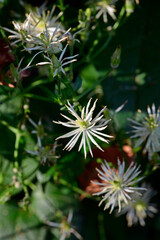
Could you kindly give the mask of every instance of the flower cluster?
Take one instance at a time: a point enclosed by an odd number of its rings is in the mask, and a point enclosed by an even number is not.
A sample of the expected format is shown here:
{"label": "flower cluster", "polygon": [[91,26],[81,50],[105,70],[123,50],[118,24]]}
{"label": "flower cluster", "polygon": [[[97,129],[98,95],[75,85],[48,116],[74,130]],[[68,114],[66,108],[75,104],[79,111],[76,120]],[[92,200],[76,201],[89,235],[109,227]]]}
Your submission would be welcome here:
{"label": "flower cluster", "polygon": [[[37,63],[36,65],[44,65],[48,64],[52,67],[54,71],[53,75],[55,76],[56,74],[61,72],[65,74],[63,67],[72,62],[76,61],[75,57],[78,55],[76,55],[63,58],[66,51],[68,43],[64,47],[62,43],[67,41],[70,29],[66,31],[62,25],[57,21],[63,13],[61,11],[56,17],[52,17],[56,6],[53,6],[52,10],[46,13],[44,4],[40,8],[35,11],[30,11],[30,14],[26,14],[26,19],[23,23],[19,22],[13,21],[14,29],[16,30],[12,30],[7,28],[2,28],[10,33],[9,39],[14,40],[10,45],[14,45],[21,42],[25,51],[31,52],[35,52],[31,60],[26,67],[27,69],[31,64],[37,55],[42,55],[45,60]],[[57,56],[58,53],[61,56]]]}

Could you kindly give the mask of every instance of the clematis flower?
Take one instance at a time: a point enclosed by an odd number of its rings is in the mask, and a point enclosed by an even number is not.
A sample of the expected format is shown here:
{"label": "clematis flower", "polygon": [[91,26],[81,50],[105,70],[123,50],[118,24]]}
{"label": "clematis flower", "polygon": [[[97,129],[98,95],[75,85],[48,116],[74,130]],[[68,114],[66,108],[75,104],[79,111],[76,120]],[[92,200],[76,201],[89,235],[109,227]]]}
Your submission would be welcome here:
{"label": "clematis flower", "polygon": [[112,212],[114,208],[118,206],[119,210],[118,209],[119,213],[121,211],[122,203],[128,204],[128,201],[134,201],[134,199],[132,199],[131,194],[135,193],[136,194],[141,195],[140,190],[146,190],[145,188],[139,187],[134,187],[134,185],[142,179],[142,177],[138,178],[137,178],[141,171],[139,171],[139,167],[138,167],[132,162],[128,168],[125,173],[125,163],[123,160],[122,164],[118,158],[118,170],[116,169],[111,169],[109,165],[106,160],[101,166],[102,170],[98,169],[96,169],[98,173],[99,178],[103,180],[103,182],[102,183],[95,181],[91,181],[94,183],[100,186],[101,187],[101,191],[93,194],[94,195],[103,195],[101,200],[99,204],[99,207],[104,201],[108,201],[105,204],[104,210],[105,210],[111,207],[110,212],[111,213]]}
{"label": "clematis flower", "polygon": [[82,108],[81,116],[78,115],[74,109],[74,108],[68,101],[68,105],[66,105],[67,108],[71,115],[75,117],[75,119],[72,119],[62,114],[61,115],[68,120],[67,122],[63,122],[59,121],[58,122],[54,121],[52,122],[74,129],[68,133],[61,136],[56,139],[72,137],[70,141],[67,144],[64,149],[68,150],[69,151],[74,147],[80,137],[81,137],[81,140],[78,151],[80,151],[83,145],[84,151],[84,153],[85,159],[87,154],[86,145],[87,142],[91,156],[93,157],[92,149],[91,148],[90,141],[97,147],[102,151],[104,151],[103,150],[94,139],[95,136],[97,138],[104,142],[108,143],[109,141],[103,137],[109,138],[113,138],[110,135],[100,132],[107,128],[107,125],[110,120],[105,120],[103,117],[103,112],[106,107],[104,107],[93,119],[93,114],[95,109],[97,100],[96,99],[94,103],[90,110],[89,109],[92,98],[88,102],[87,106]]}
{"label": "clematis flower", "polygon": [[151,153],[160,151],[160,109],[159,107],[156,113],[155,103],[154,105],[153,103],[151,109],[149,106],[147,107],[148,117],[145,117],[144,121],[141,123],[131,119],[127,119],[132,123],[133,123],[132,128],[134,129],[130,132],[132,132],[135,134],[130,137],[134,138],[138,138],[137,143],[136,141],[135,147],[137,147],[141,145],[141,144],[145,142],[145,145],[144,152],[148,152]]}
{"label": "clematis flower", "polygon": [[[122,209],[121,214],[125,214],[126,212],[126,217],[128,224],[129,227],[133,226],[131,225],[135,225],[139,222],[141,226],[145,226],[145,218],[146,220],[147,216],[152,217],[154,217],[154,214],[158,212],[158,211],[154,204],[150,202],[151,198],[155,195],[155,191],[149,186],[147,186],[147,188],[148,188],[146,192],[142,193],[142,196],[135,195],[132,197],[136,200],[134,201],[129,201],[129,204],[123,206]],[[146,185],[142,185],[144,186],[146,187]]]}
{"label": "clematis flower", "polygon": [[102,14],[104,23],[107,23],[108,21],[107,15],[109,14],[112,19],[115,20],[116,20],[116,17],[114,13],[116,12],[115,6],[112,4],[117,1],[113,1],[110,3],[107,2],[103,0],[102,1],[98,1],[97,3],[96,10],[98,10],[97,15],[96,13],[96,17],[98,20],[101,16]]}

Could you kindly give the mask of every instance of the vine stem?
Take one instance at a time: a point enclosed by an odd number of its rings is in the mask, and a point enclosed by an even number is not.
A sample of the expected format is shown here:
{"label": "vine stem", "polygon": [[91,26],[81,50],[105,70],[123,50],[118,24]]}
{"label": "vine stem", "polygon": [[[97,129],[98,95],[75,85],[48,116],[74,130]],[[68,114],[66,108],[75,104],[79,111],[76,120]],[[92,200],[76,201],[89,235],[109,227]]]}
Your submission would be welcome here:
{"label": "vine stem", "polygon": [[73,191],[77,193],[85,196],[85,197],[93,199],[91,198],[93,198],[92,195],[91,195],[79,188],[75,186],[74,186],[68,182],[64,179],[60,178],[59,181],[62,185],[66,186],[73,190]]}

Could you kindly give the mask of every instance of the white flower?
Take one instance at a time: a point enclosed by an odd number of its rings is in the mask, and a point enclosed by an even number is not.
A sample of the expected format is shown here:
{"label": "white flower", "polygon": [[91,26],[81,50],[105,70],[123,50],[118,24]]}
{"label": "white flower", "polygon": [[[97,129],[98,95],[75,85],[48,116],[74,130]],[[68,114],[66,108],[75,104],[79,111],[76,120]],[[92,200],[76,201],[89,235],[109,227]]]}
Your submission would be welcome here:
{"label": "white flower", "polygon": [[56,227],[60,228],[61,232],[61,235],[60,240],[65,240],[65,239],[70,237],[72,233],[77,239],[81,240],[83,239],[81,235],[71,226],[71,222],[73,217],[73,211],[70,211],[68,215],[67,220],[65,216],[63,220],[61,223],[52,222],[50,221],[46,221],[46,223],[47,225],[52,227]]}
{"label": "white flower", "polygon": [[133,123],[132,128],[134,128],[135,129],[131,131],[135,134],[132,136],[131,136],[132,138],[139,137],[135,145],[135,147],[137,147],[143,143],[146,142],[144,150],[144,152],[150,152],[148,153],[156,152],[160,151],[160,108],[158,108],[157,112],[154,104],[152,104],[152,108],[151,109],[148,105],[147,111],[148,113],[148,117],[146,117],[142,123],[140,123],[131,119],[128,120]]}
{"label": "white flower", "polygon": [[36,38],[40,38],[41,34],[45,34],[46,37],[50,36],[49,39],[53,41],[51,42],[56,42],[58,37],[60,36],[62,32],[64,32],[63,28],[57,21],[57,20],[62,14],[62,12],[59,13],[57,17],[52,17],[55,7],[54,5],[50,13],[50,11],[45,12],[45,5],[42,5],[40,9],[36,9],[36,11],[34,12],[30,11],[30,14],[26,14],[26,18],[24,22],[25,23],[13,21],[13,23],[15,30],[11,30],[7,28],[2,28],[5,30],[13,34],[8,37],[11,39],[16,39],[12,44],[12,45],[17,43],[20,42],[27,43],[35,45],[37,43]]}
{"label": "white flower", "polygon": [[94,103],[90,110],[89,109],[92,98],[88,102],[86,110],[84,106],[81,113],[81,117],[77,114],[72,105],[68,102],[68,106],[67,104],[66,106],[68,110],[75,118],[75,120],[72,119],[64,115],[61,115],[69,121],[65,122],[58,121],[58,122],[52,121],[54,122],[70,128],[74,128],[74,130],[70,131],[70,132],[59,137],[56,139],[72,137],[70,141],[67,144],[64,149],[68,150],[69,151],[74,147],[80,137],[81,137],[81,139],[78,151],[80,151],[83,145],[85,158],[86,158],[87,153],[86,148],[86,142],[87,142],[91,156],[93,157],[92,149],[91,148],[90,141],[101,150],[103,151],[103,150],[97,143],[94,139],[93,137],[95,137],[99,139],[104,142],[109,143],[107,142],[109,141],[104,138],[105,137],[111,138],[112,136],[100,132],[105,129],[106,129],[107,125],[107,124],[110,120],[101,119],[103,118],[103,112],[106,107],[104,107],[93,119],[93,113],[95,109],[97,100],[96,99]]}
{"label": "white flower", "polygon": [[13,45],[20,42],[28,42],[32,41],[30,39],[30,35],[29,37],[27,29],[29,28],[29,19],[27,19],[23,22],[25,23],[19,23],[15,21],[12,22],[12,23],[14,26],[15,31],[7,28],[3,27],[3,29],[13,34],[8,37],[10,39],[15,39],[15,41],[10,44]]}
{"label": "white flower", "polygon": [[141,167],[137,167],[133,161],[128,168],[126,172],[125,171],[125,163],[123,160],[122,164],[118,159],[118,170],[114,169],[111,169],[109,165],[106,160],[101,166],[102,170],[96,169],[97,170],[99,174],[98,175],[101,180],[103,180],[103,182],[92,182],[102,186],[101,191],[97,193],[93,194],[94,195],[103,195],[103,197],[99,204],[99,207],[104,201],[108,200],[108,201],[105,205],[104,210],[109,209],[107,208],[111,207],[110,212],[110,214],[117,205],[118,205],[119,209],[119,213],[121,210],[121,205],[124,201],[127,205],[128,204],[128,200],[134,201],[133,200],[131,196],[132,193],[141,194],[137,191],[142,190],[146,190],[145,188],[135,187],[133,187],[135,183],[139,182],[142,178],[137,178],[137,177],[140,173],[139,168]]}
{"label": "white flower", "polygon": [[116,12],[115,8],[113,4],[110,4],[103,0],[102,1],[98,1],[97,3],[96,10],[98,10],[98,14],[97,12],[96,17],[98,20],[102,14],[103,16],[103,20],[106,24],[108,22],[107,15],[108,13],[114,21],[115,19],[116,21],[116,17],[114,13]]}
{"label": "white flower", "polygon": [[[60,12],[57,17],[53,17],[54,9],[55,11],[55,7],[54,5],[51,11],[52,12],[48,11],[47,10],[47,14],[45,10],[45,4],[43,7],[43,4],[40,8],[36,8],[36,11],[30,11],[30,14],[27,14],[27,19],[29,19],[29,27],[27,30],[30,35],[37,37],[39,37],[42,32],[43,34],[46,30],[47,27],[47,29],[49,34],[52,35],[57,27],[58,26],[60,25],[57,21],[62,15],[64,13]],[[59,31],[56,34],[56,36],[59,36],[59,33],[63,31],[63,26],[59,27]]]}
{"label": "white flower", "polygon": [[141,226],[145,226],[145,220],[147,216],[152,217],[154,217],[154,214],[158,212],[159,211],[155,208],[154,204],[150,203],[150,199],[155,195],[155,192],[149,187],[146,192],[142,193],[142,197],[135,195],[133,197],[135,201],[129,201],[129,203],[123,207],[122,208],[121,214],[123,214],[127,213],[126,216],[127,222],[128,220],[128,225],[129,227],[139,222]]}
{"label": "white flower", "polygon": [[27,46],[26,45],[25,50],[29,51],[38,50],[42,51],[48,54],[49,55],[56,54],[62,51],[62,44],[61,42],[65,40],[67,37],[65,36],[68,32],[70,29],[63,34],[57,38],[56,35],[56,34],[58,30],[58,26],[52,34],[49,33],[47,27],[43,33],[41,33],[39,37],[34,36],[34,37],[30,35],[30,42],[29,46]]}

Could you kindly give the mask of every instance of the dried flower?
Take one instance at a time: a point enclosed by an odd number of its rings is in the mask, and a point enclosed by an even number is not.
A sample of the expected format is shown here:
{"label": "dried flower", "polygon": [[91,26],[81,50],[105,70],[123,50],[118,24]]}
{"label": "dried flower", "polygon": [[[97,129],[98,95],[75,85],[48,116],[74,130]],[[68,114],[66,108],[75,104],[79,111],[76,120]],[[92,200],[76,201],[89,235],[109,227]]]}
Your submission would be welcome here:
{"label": "dried flower", "polygon": [[135,134],[132,136],[131,136],[132,138],[139,137],[135,145],[135,147],[137,147],[143,143],[146,142],[144,150],[144,152],[148,152],[151,153],[160,151],[160,108],[158,108],[157,112],[154,104],[152,104],[152,108],[151,109],[148,105],[147,111],[148,113],[148,117],[145,117],[145,120],[141,123],[131,119],[127,119],[132,123],[133,123],[132,128],[134,128],[135,129],[131,131]]}
{"label": "dried flower", "polygon": [[158,212],[159,211],[155,208],[154,204],[150,203],[150,199],[155,195],[155,192],[152,188],[145,185],[141,185],[147,187],[147,191],[143,193],[142,192],[142,196],[134,195],[133,197],[135,201],[129,201],[129,203],[128,204],[123,206],[122,209],[121,214],[123,214],[127,213],[126,216],[127,222],[128,220],[128,225],[129,227],[138,223],[139,222],[141,226],[145,226],[145,220],[147,216],[152,217],[154,217],[154,214]]}
{"label": "dried flower", "polygon": [[[90,110],[89,109],[92,98],[88,102],[86,110],[84,106],[81,113],[81,117],[79,116],[78,115],[74,109],[74,108],[68,101],[68,105],[66,105],[66,106],[68,110],[76,119],[74,120],[64,115],[61,115],[69,121],[65,122],[58,121],[58,122],[52,121],[54,122],[70,128],[76,128],[70,132],[59,137],[57,139],[63,138],[67,138],[72,136],[71,140],[68,142],[64,149],[68,150],[69,151],[74,147],[81,135],[83,135],[82,136],[78,151],[80,151],[83,145],[85,158],[86,158],[87,153],[86,148],[86,142],[87,142],[91,156],[93,157],[93,155],[91,147],[89,140],[96,146],[101,150],[103,151],[103,150],[97,143],[94,139],[93,136],[99,139],[104,142],[108,143],[108,141],[103,137],[111,138],[112,136],[102,133],[100,132],[105,129],[106,129],[107,125],[107,124],[110,120],[110,119],[106,121],[103,117],[103,112],[106,107],[105,107],[98,113],[96,117],[93,118],[93,114],[95,109],[97,100],[96,99],[94,103]],[[96,124],[99,122],[98,126]]]}
{"label": "dried flower", "polygon": [[134,187],[135,183],[139,182],[142,178],[143,177],[135,179],[140,173],[139,168],[141,167],[137,167],[133,161],[128,168],[125,173],[125,163],[123,160],[122,164],[118,158],[118,170],[114,169],[111,169],[109,165],[106,160],[101,166],[101,167],[103,171],[96,169],[97,170],[99,174],[98,175],[100,179],[104,180],[105,181],[101,183],[96,181],[95,183],[101,186],[101,191],[97,193],[92,194],[95,195],[99,195],[103,194],[103,197],[99,204],[99,207],[104,201],[108,200],[108,201],[105,205],[104,210],[109,209],[107,208],[111,207],[110,212],[110,214],[117,205],[118,205],[119,209],[119,213],[121,210],[121,205],[124,201],[127,205],[128,204],[128,200],[133,201],[132,197],[131,196],[132,193],[140,194],[141,196],[141,193],[139,193],[139,190],[147,190],[144,188],[138,187]]}

